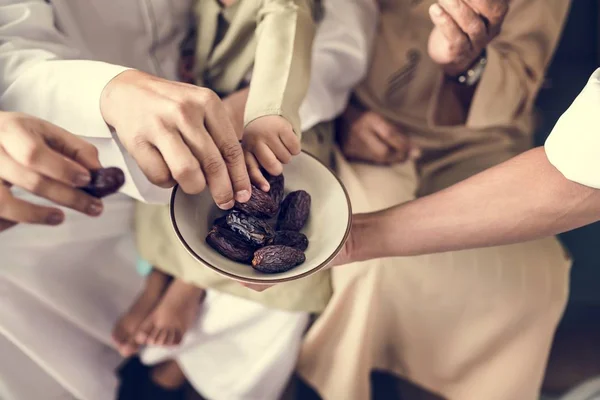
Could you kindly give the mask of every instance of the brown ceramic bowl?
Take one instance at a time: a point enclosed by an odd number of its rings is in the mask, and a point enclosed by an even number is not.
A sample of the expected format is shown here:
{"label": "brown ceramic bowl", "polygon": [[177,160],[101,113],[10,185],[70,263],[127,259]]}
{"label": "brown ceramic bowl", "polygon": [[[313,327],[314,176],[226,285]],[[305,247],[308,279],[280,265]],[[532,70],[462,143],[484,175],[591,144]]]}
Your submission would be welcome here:
{"label": "brown ceramic bowl", "polygon": [[284,166],[285,186],[285,193],[301,189],[307,191],[312,197],[312,206],[308,222],[302,231],[309,239],[309,246],[305,253],[307,261],[285,273],[267,274],[256,271],[251,266],[229,260],[210,247],[205,240],[214,220],[225,213],[215,206],[208,189],[197,195],[188,195],[177,186],[173,190],[170,206],[171,222],[180,241],[190,254],[202,265],[210,268],[223,275],[240,282],[270,284],[296,280],[314,273],[327,266],[343,247],[350,231],[352,215],[350,200],[343,185],[332,171],[310,154],[304,152],[293,158],[292,162]]}

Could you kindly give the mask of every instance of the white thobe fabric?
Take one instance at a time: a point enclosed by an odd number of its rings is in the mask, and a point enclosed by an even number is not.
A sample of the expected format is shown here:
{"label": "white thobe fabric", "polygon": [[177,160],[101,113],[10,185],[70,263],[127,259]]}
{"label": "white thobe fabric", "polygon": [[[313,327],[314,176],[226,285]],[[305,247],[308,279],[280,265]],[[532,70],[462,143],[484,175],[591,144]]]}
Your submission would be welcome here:
{"label": "white thobe fabric", "polygon": [[581,184],[595,188],[600,189],[600,69],[597,69],[592,75],[587,84],[566,112],[562,115],[549,136],[545,144],[545,151],[550,162],[568,179]]}

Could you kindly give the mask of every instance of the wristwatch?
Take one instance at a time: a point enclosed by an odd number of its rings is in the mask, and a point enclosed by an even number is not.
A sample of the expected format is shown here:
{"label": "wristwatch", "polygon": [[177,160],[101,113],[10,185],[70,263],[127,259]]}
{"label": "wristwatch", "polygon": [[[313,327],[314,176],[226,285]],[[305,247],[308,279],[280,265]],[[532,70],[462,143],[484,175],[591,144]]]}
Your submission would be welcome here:
{"label": "wristwatch", "polygon": [[459,84],[464,86],[471,87],[478,83],[480,79],[483,74],[485,67],[487,63],[487,54],[484,48],[482,53],[478,59],[464,72],[454,78],[455,82]]}

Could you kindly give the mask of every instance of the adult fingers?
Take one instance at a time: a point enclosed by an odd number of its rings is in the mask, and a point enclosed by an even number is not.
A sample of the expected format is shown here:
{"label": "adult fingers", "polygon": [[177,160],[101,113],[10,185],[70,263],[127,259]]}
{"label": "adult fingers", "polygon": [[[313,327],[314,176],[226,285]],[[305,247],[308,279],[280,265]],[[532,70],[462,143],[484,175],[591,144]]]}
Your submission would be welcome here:
{"label": "adult fingers", "polygon": [[102,167],[100,163],[97,148],[86,141],[71,133],[55,125],[43,120],[35,120],[38,122],[37,133],[44,138],[45,142],[54,150],[84,167],[89,170],[94,170]]}
{"label": "adult fingers", "polygon": [[[49,200],[55,203],[81,212],[93,216],[101,214],[103,207],[101,200],[95,198],[77,189],[46,177],[36,172],[26,168],[10,158],[6,153],[0,152],[0,179],[10,182],[38,196]],[[8,189],[6,186],[2,185],[2,188]]]}
{"label": "adult fingers", "polygon": [[387,121],[383,120],[381,121],[377,121],[372,127],[373,132],[378,136],[381,141],[387,144],[390,148],[389,153],[401,157],[406,158],[411,148],[410,141],[407,136],[394,126],[390,124]]}
{"label": "adult fingers", "polygon": [[360,133],[360,136],[353,135],[346,145],[345,152],[349,158],[362,161],[372,162],[378,164],[387,164],[389,156],[393,149],[386,143],[372,130],[367,130]]}
{"label": "adult fingers", "polygon": [[[90,172],[86,168],[72,160],[68,159],[50,148],[44,141],[42,137],[30,131],[27,125],[21,131],[12,130],[5,133],[7,139],[2,141],[2,147],[10,156],[14,160],[30,170],[35,171],[48,177],[68,185],[79,187],[84,186],[89,183],[91,179]],[[61,142],[57,138],[56,143]]]}
{"label": "adult fingers", "polygon": [[230,209],[235,203],[232,185],[226,164],[220,152],[211,138],[203,127],[197,128],[201,133],[202,139],[198,140],[198,138],[190,139],[195,134],[188,132],[183,132],[184,139],[194,155],[199,161],[210,191],[213,198],[218,207],[222,209]]}
{"label": "adult fingers", "polygon": [[468,56],[471,49],[471,44],[467,36],[460,28],[450,15],[438,4],[433,4],[429,10],[432,21],[439,30],[441,34],[447,41],[447,47],[442,50],[443,54],[438,54],[440,61],[450,63],[457,63]]}
{"label": "adult fingers", "polygon": [[140,137],[131,144],[124,143],[128,152],[134,159],[144,174],[150,182],[160,187],[165,188],[173,187],[176,183],[172,176],[163,156],[154,144]]}
{"label": "adult fingers", "polygon": [[7,187],[0,185],[0,219],[10,221],[17,223],[25,223],[51,225],[60,225],[64,220],[64,214],[61,210],[54,208],[31,204],[21,199],[15,198]]}
{"label": "adult fingers", "polygon": [[179,184],[184,192],[192,194],[200,193],[206,186],[206,181],[199,162],[183,139],[179,132],[167,131],[163,131],[163,133],[156,137],[155,144],[167,165],[171,175],[175,181]]}
{"label": "adult fingers", "polygon": [[487,20],[487,25],[489,32],[489,34],[494,35],[500,30],[500,27],[509,9],[509,0],[465,0],[473,9]]}
{"label": "adult fingers", "polygon": [[250,198],[251,192],[251,188],[250,179],[239,140],[226,110],[221,101],[215,94],[216,99],[214,98],[206,104],[205,125],[210,136],[224,159],[235,195],[236,201],[245,202]]}
{"label": "adult fingers", "polygon": [[451,16],[453,20],[458,26],[467,36],[473,49],[478,50],[483,49],[487,43],[487,30],[483,19],[466,3],[462,0],[439,0],[440,6]]}

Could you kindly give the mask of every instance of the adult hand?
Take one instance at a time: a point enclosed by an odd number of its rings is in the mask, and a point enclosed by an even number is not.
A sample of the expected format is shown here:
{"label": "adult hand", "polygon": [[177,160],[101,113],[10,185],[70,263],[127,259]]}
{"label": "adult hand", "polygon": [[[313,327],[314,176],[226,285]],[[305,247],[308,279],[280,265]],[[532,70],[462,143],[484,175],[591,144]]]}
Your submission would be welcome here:
{"label": "adult hand", "polygon": [[343,115],[341,133],[341,150],[348,159],[386,165],[403,162],[409,159],[413,159],[419,157],[419,151],[411,145],[406,135],[380,115],[371,111],[363,111],[350,106]]}
{"label": "adult hand", "polygon": [[508,11],[508,0],[440,0],[429,9],[431,19],[435,26],[429,38],[428,52],[431,58],[443,68],[445,73],[450,76],[456,76],[467,70],[480,56],[482,52],[492,39],[497,36],[500,31],[501,25]]}
{"label": "adult hand", "polygon": [[238,139],[241,140],[242,138],[244,127],[244,120],[245,108],[249,92],[249,88],[244,88],[229,95],[223,99],[223,103],[233,125]]}
{"label": "adult hand", "polygon": [[73,209],[92,216],[98,216],[102,211],[102,202],[76,188],[86,186],[91,178],[89,170],[101,167],[95,147],[64,130],[45,121],[22,114],[21,113],[0,113],[0,232],[20,223],[55,225],[62,223],[65,217],[61,209],[33,204],[13,196],[10,187],[14,185],[57,204]]}
{"label": "adult hand", "polygon": [[162,187],[171,187],[177,182],[185,192],[193,194],[201,192],[207,184],[217,205],[224,210],[234,206],[234,200],[245,202],[250,198],[251,188],[241,146],[226,110],[218,96],[211,90],[193,85],[165,80],[139,71],[128,70],[113,78],[105,88],[101,97],[101,111],[105,121],[115,129],[122,143],[151,182]]}

